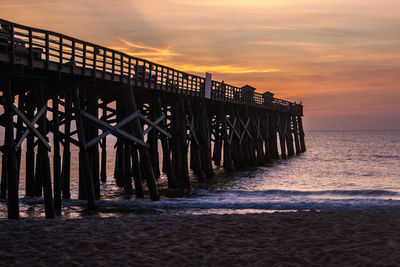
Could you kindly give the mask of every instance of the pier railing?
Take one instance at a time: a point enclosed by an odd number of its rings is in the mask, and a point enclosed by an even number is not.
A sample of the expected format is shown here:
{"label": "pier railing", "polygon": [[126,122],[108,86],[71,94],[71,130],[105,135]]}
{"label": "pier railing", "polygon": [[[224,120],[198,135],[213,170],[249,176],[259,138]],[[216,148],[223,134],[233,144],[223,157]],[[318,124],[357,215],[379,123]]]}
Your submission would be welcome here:
{"label": "pier railing", "polygon": [[[23,56],[29,59],[31,66],[35,60],[44,61],[47,68],[50,64],[58,64],[61,70],[68,66],[72,73],[79,69],[86,73],[89,69],[94,76],[99,73],[104,77],[110,74],[112,78],[119,77],[121,81],[126,81],[130,84],[150,89],[201,97],[205,97],[205,78],[177,70],[166,66],[125,54],[121,52],[55,32],[33,28],[0,19],[0,51],[9,53],[11,61],[14,63],[17,56]],[[212,81],[211,90],[211,99],[215,100],[261,107],[282,111],[292,112],[298,114],[302,114],[302,105],[271,97],[217,81]]]}

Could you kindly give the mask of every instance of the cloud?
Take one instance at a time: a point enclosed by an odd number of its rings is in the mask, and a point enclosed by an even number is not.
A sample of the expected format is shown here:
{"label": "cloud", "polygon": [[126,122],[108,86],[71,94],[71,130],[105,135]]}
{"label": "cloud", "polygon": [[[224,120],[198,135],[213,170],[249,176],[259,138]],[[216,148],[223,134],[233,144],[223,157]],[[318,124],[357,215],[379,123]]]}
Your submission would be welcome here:
{"label": "cloud", "polygon": [[[2,0],[1,17],[23,24],[56,31],[113,48],[122,52],[191,73],[202,75],[206,72],[214,73],[213,78],[237,86],[248,84],[255,86],[259,91],[270,90],[278,97],[297,101],[301,100],[305,103],[306,117],[319,119],[311,126],[315,128],[330,116],[337,114],[370,114],[372,110],[389,117],[399,113],[400,78],[399,60],[400,50],[400,2],[396,0],[338,0],[334,1],[316,0],[290,0],[274,1],[252,0],[191,1],[171,0],[124,1],[114,0],[62,0],[56,1]],[[334,120],[332,126],[339,126],[341,120]],[[350,125],[342,115],[344,125]]]}
{"label": "cloud", "polygon": [[205,66],[197,65],[185,64],[183,65],[175,65],[175,69],[176,68],[183,71],[196,72],[204,72],[234,74],[241,74],[258,73],[262,73],[281,72],[279,71],[281,70],[272,68],[266,69],[254,69],[245,67],[241,67],[228,65],[213,65]]}
{"label": "cloud", "polygon": [[111,48],[117,50],[118,50],[133,56],[140,57],[159,57],[176,56],[180,54],[176,53],[175,53],[171,51],[168,47],[158,48],[160,47],[153,47],[148,45],[137,43],[132,42],[124,39],[120,37],[117,37],[118,41],[119,41],[125,46],[115,46]]}

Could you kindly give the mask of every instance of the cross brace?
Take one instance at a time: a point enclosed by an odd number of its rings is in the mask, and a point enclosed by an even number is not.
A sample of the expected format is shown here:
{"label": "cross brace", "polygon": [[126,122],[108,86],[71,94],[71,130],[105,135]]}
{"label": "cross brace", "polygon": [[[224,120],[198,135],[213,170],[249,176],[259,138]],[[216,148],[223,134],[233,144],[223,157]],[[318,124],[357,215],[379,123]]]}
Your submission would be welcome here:
{"label": "cross brace", "polygon": [[47,105],[43,106],[41,110],[35,115],[32,121],[31,121],[27,118],[23,112],[21,112],[13,103],[12,108],[13,110],[23,121],[26,124],[27,128],[21,137],[18,141],[15,147],[16,150],[19,150],[24,140],[28,135],[31,131],[32,131],[34,135],[36,135],[39,140],[41,141],[48,151],[51,151],[51,148],[48,143],[45,137],[43,137],[41,133],[36,129],[34,125],[36,124],[40,117],[44,115],[47,109]]}
{"label": "cross brace", "polygon": [[248,131],[248,127],[250,123],[250,119],[249,117],[247,121],[245,125],[242,120],[239,118],[240,123],[241,123],[244,128],[244,130],[241,135],[240,138],[240,144],[241,144],[245,134],[246,132],[251,140],[252,140],[252,137],[249,130]]}
{"label": "cross brace", "polygon": [[142,115],[140,111],[137,111],[131,114],[113,126],[82,110],[81,109],[81,114],[87,118],[99,124],[101,128],[108,129],[101,134],[88,142],[84,146],[84,148],[87,149],[96,144],[101,140],[107,136],[107,135],[112,134],[118,137],[121,137],[128,140],[147,148],[150,146],[142,140],[120,129],[122,127],[137,117],[144,121],[145,123],[149,125],[143,132],[143,137],[147,134],[153,129],[155,129],[169,138],[171,138],[171,135],[163,129],[158,126],[161,121],[165,119],[165,114],[162,115],[153,122],[146,117]]}

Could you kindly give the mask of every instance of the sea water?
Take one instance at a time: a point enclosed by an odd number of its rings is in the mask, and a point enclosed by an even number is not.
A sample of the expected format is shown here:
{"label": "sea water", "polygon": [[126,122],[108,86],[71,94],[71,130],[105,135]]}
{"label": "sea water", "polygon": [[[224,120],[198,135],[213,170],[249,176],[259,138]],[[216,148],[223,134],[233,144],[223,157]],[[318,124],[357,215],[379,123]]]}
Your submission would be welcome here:
{"label": "sea water", "polygon": [[[364,209],[400,209],[400,131],[306,131],[307,152],[285,160],[279,160],[251,170],[229,174],[224,172],[222,167],[215,167],[215,178],[202,183],[198,182],[195,176],[191,175],[192,189],[185,197],[175,198],[162,197],[161,201],[153,202],[147,199],[136,201],[134,196],[128,196],[116,186],[113,177],[114,156],[110,153],[108,158],[107,183],[101,185],[102,200],[98,201],[99,216],[116,216],[141,212],[177,214],[243,213],[307,210]],[[78,217],[88,215],[84,211],[85,201],[76,200],[78,191],[77,172],[76,167],[71,174],[71,186],[72,200],[64,200],[62,216]],[[25,197],[24,190],[24,175],[21,171],[20,204],[22,216],[39,217],[44,213],[42,199]],[[3,200],[0,204],[0,216],[7,217],[6,204]],[[166,176],[162,175],[159,181],[161,189],[166,187]],[[72,152],[72,161],[77,162],[77,153]],[[113,149],[113,142],[109,143],[109,152]]]}

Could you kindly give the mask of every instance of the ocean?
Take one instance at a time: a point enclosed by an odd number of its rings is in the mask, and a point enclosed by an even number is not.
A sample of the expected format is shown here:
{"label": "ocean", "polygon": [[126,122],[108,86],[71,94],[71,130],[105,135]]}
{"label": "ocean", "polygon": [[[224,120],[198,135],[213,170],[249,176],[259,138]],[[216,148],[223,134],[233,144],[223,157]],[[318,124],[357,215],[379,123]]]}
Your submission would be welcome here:
{"label": "ocean", "polygon": [[[161,201],[152,202],[148,199],[136,200],[134,196],[127,196],[114,184],[113,173],[114,158],[110,153],[108,158],[107,183],[101,185],[102,199],[98,203],[99,211],[95,216],[105,217],[141,213],[190,214],[204,214],[251,213],[306,210],[323,210],[400,209],[400,131],[306,131],[307,152],[285,160],[275,161],[264,166],[241,172],[225,173],[222,168],[215,168],[216,178],[200,184],[193,175],[191,177],[193,188],[185,197],[177,198],[162,197]],[[77,200],[77,169],[72,172],[71,191],[73,200],[64,200],[61,216],[68,217],[94,216],[84,211],[85,201]],[[44,217],[43,199],[25,197],[24,179],[25,175],[21,171],[20,200],[21,217]],[[7,218],[6,201],[1,201],[0,206],[0,218]],[[166,184],[166,178],[163,174],[159,181],[162,189]],[[73,153],[72,161],[77,161],[77,153]],[[109,141],[110,151],[114,145]]]}

